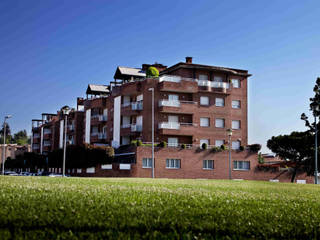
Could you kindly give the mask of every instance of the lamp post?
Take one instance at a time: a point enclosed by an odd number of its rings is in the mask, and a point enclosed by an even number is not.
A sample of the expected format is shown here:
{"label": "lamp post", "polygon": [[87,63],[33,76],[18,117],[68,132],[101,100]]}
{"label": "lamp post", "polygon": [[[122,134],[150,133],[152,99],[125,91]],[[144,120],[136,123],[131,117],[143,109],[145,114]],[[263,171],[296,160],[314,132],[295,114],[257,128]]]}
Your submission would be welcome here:
{"label": "lamp post", "polygon": [[154,171],[155,160],[154,159],[154,88],[149,88],[148,90],[152,92],[152,178],[156,177],[155,176]]}
{"label": "lamp post", "polygon": [[229,138],[229,178],[231,181],[232,177],[231,164],[231,143],[232,129],[227,129],[227,133]]}
{"label": "lamp post", "polygon": [[4,175],[4,171],[5,169],[4,167],[5,163],[6,151],[5,153],[6,148],[5,150],[6,136],[6,120],[12,117],[11,115],[7,115],[6,117],[5,115],[3,126],[3,146],[2,161],[2,175]]}
{"label": "lamp post", "polygon": [[318,155],[317,150],[318,152],[317,133],[317,112],[319,111],[319,107],[320,106],[316,105],[315,106],[314,105],[312,109],[313,111],[314,118],[315,130],[315,173],[314,171],[315,177],[315,184],[318,184]]}
{"label": "lamp post", "polygon": [[65,115],[64,126],[64,141],[63,158],[63,172],[62,174],[64,178],[65,176],[65,171],[66,155],[66,146],[67,130],[67,117],[70,112],[70,108],[68,106],[64,106],[63,108],[62,106],[61,112],[62,110],[64,117]]}

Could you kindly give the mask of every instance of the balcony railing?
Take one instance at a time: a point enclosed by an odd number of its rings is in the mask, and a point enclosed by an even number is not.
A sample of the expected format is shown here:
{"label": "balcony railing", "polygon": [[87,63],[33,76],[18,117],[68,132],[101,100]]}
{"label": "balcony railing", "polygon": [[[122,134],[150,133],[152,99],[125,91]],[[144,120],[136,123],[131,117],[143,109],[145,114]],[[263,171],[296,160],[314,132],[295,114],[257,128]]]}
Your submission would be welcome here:
{"label": "balcony railing", "polygon": [[97,114],[93,114],[95,115],[91,115],[91,119],[99,119],[99,116],[101,115]]}
{"label": "balcony railing", "polygon": [[43,133],[46,134],[51,134],[51,129],[44,129]]}
{"label": "balcony railing", "polygon": [[91,135],[93,137],[98,136],[99,132],[92,132]]}
{"label": "balcony railing", "polygon": [[162,81],[170,82],[174,82],[178,83],[182,81],[188,81],[197,82],[198,84],[198,86],[202,86],[216,88],[225,88],[225,89],[229,88],[230,84],[226,82],[218,82],[206,80],[201,80],[190,78],[185,78],[180,76],[170,75],[163,75],[159,77],[159,82],[164,82]]}
{"label": "balcony railing", "polygon": [[108,117],[105,115],[99,115],[99,121],[104,122],[102,121],[107,121]]}
{"label": "balcony railing", "polygon": [[105,133],[101,133],[101,131],[98,135],[98,139],[106,139],[107,138],[107,134]]}
{"label": "balcony railing", "polygon": [[142,125],[132,124],[131,127],[131,131],[134,132],[141,132],[142,130]]}
{"label": "balcony railing", "polygon": [[134,110],[143,110],[143,102],[132,102],[131,105],[131,109]]}
{"label": "balcony railing", "polygon": [[159,129],[176,129],[176,130],[180,129],[180,123],[176,122],[163,122],[159,123]]}
{"label": "balcony railing", "polygon": [[180,101],[178,100],[163,100],[165,99],[159,101],[159,107],[167,106],[168,107],[180,107]]}
{"label": "balcony railing", "polygon": [[127,103],[123,103],[122,106],[123,107],[127,107],[131,105],[131,102],[125,102]]}
{"label": "balcony railing", "polygon": [[68,129],[71,131],[73,131],[75,129],[74,125],[68,125]]}
{"label": "balcony railing", "polygon": [[51,142],[44,142],[43,145],[44,147],[51,146]]}
{"label": "balcony railing", "polygon": [[35,134],[34,133],[33,138],[40,138],[40,134]]}
{"label": "balcony railing", "polygon": [[120,127],[123,128],[130,128],[131,126],[131,124],[124,124]]}
{"label": "balcony railing", "polygon": [[33,144],[33,149],[39,149],[40,147],[38,144],[36,145],[37,144]]}

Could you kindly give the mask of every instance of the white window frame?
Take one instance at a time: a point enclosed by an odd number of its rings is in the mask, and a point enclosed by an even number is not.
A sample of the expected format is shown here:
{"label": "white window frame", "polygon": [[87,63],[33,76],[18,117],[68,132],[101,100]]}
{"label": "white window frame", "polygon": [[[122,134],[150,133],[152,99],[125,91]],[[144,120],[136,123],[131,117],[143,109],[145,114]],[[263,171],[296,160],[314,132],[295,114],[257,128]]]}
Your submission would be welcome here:
{"label": "white window frame", "polygon": [[231,79],[232,84],[233,88],[240,88],[240,80],[238,79]]}
{"label": "white window frame", "polygon": [[181,169],[181,159],[166,159],[166,168],[169,169]]}
{"label": "white window frame", "polygon": [[[203,160],[203,169],[206,170],[214,170],[214,160]],[[212,166],[209,166],[210,165]]]}
{"label": "white window frame", "polygon": [[[237,160],[233,161],[233,170],[245,171],[249,171],[250,169],[250,161],[242,161]],[[244,162],[247,165],[245,166],[244,167]]]}
{"label": "white window frame", "polygon": [[209,104],[209,97],[207,96],[200,96],[200,105],[203,105],[208,106]]}
{"label": "white window frame", "polygon": [[152,168],[152,158],[143,158],[142,161],[142,168]]}
{"label": "white window frame", "polygon": [[232,147],[231,145],[232,150],[239,150],[241,145],[241,142],[237,140],[238,141],[232,141]]}
{"label": "white window frame", "polygon": [[232,108],[236,109],[240,109],[241,107],[241,101],[239,100],[232,100]]}
{"label": "white window frame", "polygon": [[232,128],[233,130],[237,130],[241,129],[241,121],[239,120],[232,120]]}
{"label": "white window frame", "polygon": [[215,101],[215,106],[220,107],[224,107],[225,106],[225,102],[224,98],[216,98]]}
{"label": "white window frame", "polygon": [[[221,118],[216,118],[215,121],[215,127],[218,128],[225,128],[225,119]],[[222,121],[223,125],[222,126],[218,126],[219,124],[217,123],[221,121],[220,120]]]}
{"label": "white window frame", "polygon": [[[210,118],[206,117],[200,117],[200,127],[210,127]],[[207,121],[207,126],[206,124],[204,125],[203,126],[204,122],[202,121]]]}
{"label": "white window frame", "polygon": [[[224,143],[224,140],[215,140],[215,146],[218,147],[222,147],[220,146],[224,145],[225,141]],[[219,142],[222,142],[220,145]]]}
{"label": "white window frame", "polygon": [[176,137],[168,137],[168,147],[178,147],[179,143],[178,138]]}

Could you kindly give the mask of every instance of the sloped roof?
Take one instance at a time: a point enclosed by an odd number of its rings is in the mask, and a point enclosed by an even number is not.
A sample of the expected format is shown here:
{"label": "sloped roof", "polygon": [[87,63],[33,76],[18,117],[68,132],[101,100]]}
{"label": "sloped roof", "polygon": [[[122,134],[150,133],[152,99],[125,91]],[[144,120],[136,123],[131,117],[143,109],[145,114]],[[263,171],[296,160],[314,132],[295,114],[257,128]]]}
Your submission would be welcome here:
{"label": "sloped roof", "polygon": [[121,76],[127,76],[142,77],[146,77],[146,73],[140,68],[135,68],[119,66],[116,71],[114,77],[116,79],[121,79]]}
{"label": "sloped roof", "polygon": [[102,94],[104,95],[109,93],[110,92],[108,86],[106,85],[101,85],[89,84],[87,90],[86,89],[86,94],[95,94],[99,95]]}

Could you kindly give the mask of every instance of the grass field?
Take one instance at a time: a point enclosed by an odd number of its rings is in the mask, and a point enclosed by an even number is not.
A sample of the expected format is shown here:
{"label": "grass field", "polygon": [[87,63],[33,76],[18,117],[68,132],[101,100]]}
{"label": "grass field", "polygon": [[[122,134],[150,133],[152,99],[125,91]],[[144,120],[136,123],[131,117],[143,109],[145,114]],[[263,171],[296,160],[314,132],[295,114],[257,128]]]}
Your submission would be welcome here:
{"label": "grass field", "polygon": [[201,239],[216,238],[237,239],[241,238],[260,239],[272,238],[303,239],[320,238],[320,186],[245,181],[201,180],[136,179],[60,178],[36,177],[12,177],[0,176],[0,239],[79,239],[179,239]]}

